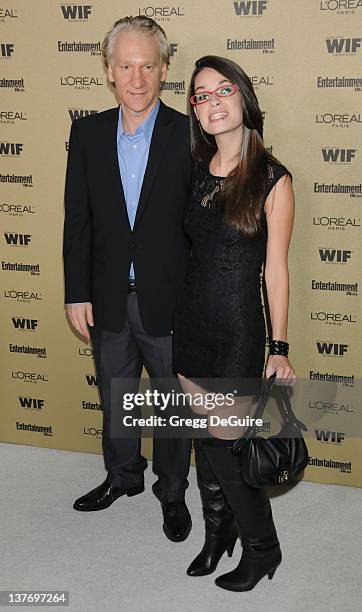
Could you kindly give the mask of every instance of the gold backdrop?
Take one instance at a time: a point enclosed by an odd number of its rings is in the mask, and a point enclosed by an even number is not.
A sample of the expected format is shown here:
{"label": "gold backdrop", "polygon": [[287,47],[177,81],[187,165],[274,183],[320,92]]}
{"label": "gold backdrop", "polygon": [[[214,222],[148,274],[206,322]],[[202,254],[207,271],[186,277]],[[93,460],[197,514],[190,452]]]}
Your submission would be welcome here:
{"label": "gold backdrop", "polygon": [[[200,2],[188,0],[145,6],[134,1],[96,0],[89,4],[11,0],[0,7],[1,164],[0,175],[2,349],[1,353],[1,441],[89,452],[101,453],[101,415],[90,348],[72,333],[64,317],[61,251],[64,179],[70,123],[74,118],[116,105],[112,90],[107,84],[100,57],[100,42],[114,21],[124,15],[143,13],[156,19],[166,30],[172,49],[171,69],[162,96],[165,103],[185,112],[186,92],[195,59],[207,53],[222,55],[238,62],[252,78],[265,118],[265,143],[293,173],[296,198],[296,221],[290,253],[291,290],[289,328],[292,361],[299,377],[309,380],[325,374],[345,376],[346,392],[357,383],[361,373],[360,212],[362,195],[360,150],[362,81],[361,64],[361,38],[362,0],[268,0]],[[359,431],[342,436],[331,430],[333,411],[343,410],[344,432],[351,430],[348,419],[359,419],[359,405],[340,397],[332,409],[320,401],[322,434],[308,439],[312,464],[305,471],[306,480],[362,486]],[[146,441],[145,453],[150,453],[150,440]]]}

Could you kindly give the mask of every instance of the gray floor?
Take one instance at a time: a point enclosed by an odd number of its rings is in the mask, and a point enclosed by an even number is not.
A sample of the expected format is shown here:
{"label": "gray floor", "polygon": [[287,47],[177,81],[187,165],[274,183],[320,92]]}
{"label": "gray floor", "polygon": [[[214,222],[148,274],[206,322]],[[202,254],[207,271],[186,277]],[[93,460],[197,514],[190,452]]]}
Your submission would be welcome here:
{"label": "gray floor", "polygon": [[302,483],[271,501],[284,557],[272,581],[265,579],[250,593],[231,593],[220,589],[213,584],[215,576],[233,568],[239,560],[240,549],[236,550],[232,559],[222,558],[215,575],[192,579],[185,574],[185,568],[202,546],[203,525],[194,468],[191,469],[187,500],[193,519],[193,530],[184,543],[170,543],[163,534],[160,505],[149,489],[154,478],[150,466],[146,473],[147,492],[133,498],[121,497],[110,509],[95,513],[78,513],[72,509],[73,499],[102,482],[104,474],[100,456],[5,444],[1,444],[2,499],[1,506],[1,590],[70,590],[70,609],[75,612],[152,611],[202,611],[289,612],[356,612],[361,609],[361,506],[362,490],[348,487]]}

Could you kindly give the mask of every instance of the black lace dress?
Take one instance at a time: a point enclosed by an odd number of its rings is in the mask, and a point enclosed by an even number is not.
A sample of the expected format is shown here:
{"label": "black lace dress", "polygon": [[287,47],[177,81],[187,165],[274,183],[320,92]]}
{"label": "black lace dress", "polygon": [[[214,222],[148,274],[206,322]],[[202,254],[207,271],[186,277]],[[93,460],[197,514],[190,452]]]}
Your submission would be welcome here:
{"label": "black lace dress", "polygon": [[[184,285],[176,305],[173,329],[173,365],[174,371],[196,381],[209,390],[224,390],[235,387],[236,381],[259,378],[263,375],[266,336],[261,294],[261,272],[266,253],[267,227],[264,206],[267,195],[278,180],[289,171],[270,160],[261,211],[260,229],[254,237],[250,238],[227,223],[219,194],[224,178],[212,176],[205,164],[197,167],[191,204],[185,215],[184,224],[192,244],[192,251]],[[217,384],[213,386],[213,379],[218,379]],[[221,386],[220,379],[224,379],[225,384]]]}

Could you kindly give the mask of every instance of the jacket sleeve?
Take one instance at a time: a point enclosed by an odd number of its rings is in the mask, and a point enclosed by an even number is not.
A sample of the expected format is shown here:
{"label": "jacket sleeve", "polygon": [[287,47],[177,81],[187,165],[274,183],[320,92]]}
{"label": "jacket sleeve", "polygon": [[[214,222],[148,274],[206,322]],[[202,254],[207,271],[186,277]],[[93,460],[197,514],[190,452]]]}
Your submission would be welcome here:
{"label": "jacket sleeve", "polygon": [[65,287],[65,303],[91,302],[91,251],[92,223],[85,166],[79,138],[78,120],[72,124],[70,135],[66,177],[65,188],[65,212],[63,242],[63,252]]}

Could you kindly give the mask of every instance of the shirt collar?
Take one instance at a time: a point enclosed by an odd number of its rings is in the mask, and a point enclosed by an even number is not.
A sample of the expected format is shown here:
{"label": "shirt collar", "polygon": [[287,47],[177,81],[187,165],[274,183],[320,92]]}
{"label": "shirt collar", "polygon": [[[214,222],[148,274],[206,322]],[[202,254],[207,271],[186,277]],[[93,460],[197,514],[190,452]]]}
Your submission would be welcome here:
{"label": "shirt collar", "polygon": [[119,120],[118,129],[119,137],[124,137],[131,140],[142,135],[149,141],[151,140],[152,133],[157,114],[160,106],[160,100],[158,99],[154,107],[150,113],[146,118],[137,128],[134,134],[129,134],[124,131],[122,119],[122,114],[121,105],[119,108]]}

